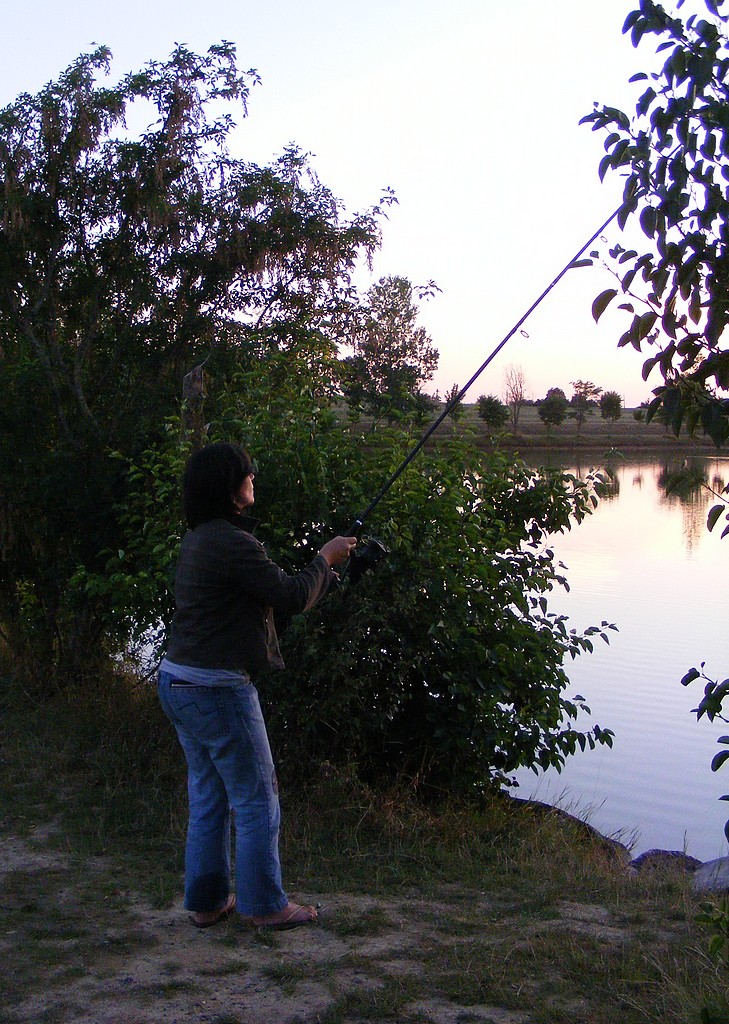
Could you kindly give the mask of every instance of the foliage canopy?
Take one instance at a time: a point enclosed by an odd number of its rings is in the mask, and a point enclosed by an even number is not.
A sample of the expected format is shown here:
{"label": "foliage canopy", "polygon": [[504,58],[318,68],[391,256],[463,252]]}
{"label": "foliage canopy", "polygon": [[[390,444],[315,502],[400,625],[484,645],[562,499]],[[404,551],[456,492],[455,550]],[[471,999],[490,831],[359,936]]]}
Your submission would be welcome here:
{"label": "foliage canopy", "polygon": [[[99,551],[125,548],[116,507],[123,500],[126,484],[112,451],[134,458],[161,435],[166,418],[178,411],[182,378],[198,364],[225,379],[234,365],[280,350],[296,355],[313,343],[333,353],[337,317],[346,306],[350,269],[377,244],[377,207],[348,220],[297,150],[290,148],[270,166],[260,167],[231,157],[225,144],[234,122],[222,109],[233,104],[243,114],[255,72],[239,73],[231,44],[220,44],[201,57],[179,46],[167,62],[153,62],[110,87],[97,81],[109,74],[111,54],[105,47],[83,56],[36,96],[23,95],[0,113],[0,320],[4,398],[0,418],[0,541],[5,572],[0,580],[0,615],[14,637],[24,634],[63,663],[102,642],[101,609],[67,585],[78,567],[99,568]],[[138,118],[153,117],[155,122],[135,136],[127,125]]]}
{"label": "foliage canopy", "polygon": [[[423,385],[431,380],[438,363],[439,355],[425,329],[417,325],[418,312],[415,290],[409,280],[399,275],[382,278],[369,289],[366,302],[349,324],[350,331],[345,340],[353,348],[353,354],[344,360],[344,391],[349,401],[364,408],[377,418],[384,416],[391,421],[417,409]],[[435,286],[431,284],[418,290],[418,297],[429,294]]]}
{"label": "foliage canopy", "polygon": [[601,394],[599,400],[601,418],[616,421],[622,416],[622,397],[618,392],[610,390]]}
{"label": "foliage canopy", "polygon": [[490,430],[498,430],[503,428],[509,420],[510,413],[508,408],[497,396],[491,395],[480,395],[477,400],[477,415],[486,425]]}
{"label": "foliage canopy", "polygon": [[648,419],[663,406],[677,434],[684,425],[690,432],[701,426],[718,446],[729,437],[729,402],[724,394],[729,385],[729,357],[724,336],[729,314],[729,198],[726,187],[729,152],[729,41],[726,34],[725,0],[704,0],[705,18],[696,10],[683,21],[652,0],[641,0],[639,7],[628,14],[623,29],[636,47],[649,36],[657,37],[656,51],[666,58],[658,71],[636,73],[631,80],[642,85],[633,118],[615,107],[599,105],[582,120],[607,133],[599,177],[617,171],[625,180],[619,223],[624,226],[635,215],[647,243],[641,250],[616,243],[607,255],[618,286],[604,290],[592,304],[596,321],[616,297],[620,306],[630,321],[617,344],[650,351],[643,365],[644,380],[657,368],[663,378],[648,409]]}
{"label": "foliage canopy", "polygon": [[565,420],[569,406],[569,402],[561,388],[550,388],[544,399],[539,403],[538,410],[538,414],[543,423],[548,427],[554,426],[558,426]]}
{"label": "foliage canopy", "polygon": [[[684,426],[691,434],[700,427],[719,447],[729,439],[729,350],[725,339],[729,314],[729,44],[726,0],[697,0],[685,22],[652,0],[640,0],[639,6],[628,14],[623,29],[636,47],[647,37],[657,37],[656,53],[666,55],[660,70],[635,74],[631,80],[642,84],[633,119],[617,108],[597,105],[583,120],[608,133],[599,177],[616,170],[625,177],[620,224],[637,214],[641,231],[648,242],[639,249],[615,244],[608,254],[618,286],[603,291],[593,302],[593,317],[598,320],[616,296],[631,321],[617,344],[650,351],[643,365],[644,380],[657,368],[663,379],[647,409],[646,419],[659,415],[678,435]],[[708,679],[698,715],[719,716],[728,683]],[[729,534],[729,508],[726,499],[710,508],[707,524],[711,531],[723,515],[727,520],[722,536]],[[719,926],[720,947],[729,933],[727,907],[706,923]],[[692,668],[682,680],[686,685],[703,674]],[[719,768],[728,756],[725,750],[714,758],[712,770]],[[707,1007],[701,1019],[716,1019]]]}
{"label": "foliage canopy", "polygon": [[573,393],[570,403],[569,416],[575,419],[579,432],[585,419],[592,414],[595,402],[602,392],[602,388],[589,381],[578,380],[571,382]]}
{"label": "foliage canopy", "polygon": [[[191,440],[180,427],[180,387],[190,374],[207,387],[194,411],[208,420],[207,437],[241,441],[257,458],[257,507],[265,516],[264,537],[275,560],[292,572],[306,564],[327,536],[343,531],[412,446],[411,420],[363,432],[354,417],[341,416],[339,343],[360,345],[373,377],[394,361],[391,345],[402,328],[401,378],[377,382],[397,402],[429,377],[438,354],[416,323],[412,287],[404,278],[382,279],[361,303],[349,279],[356,260],[377,245],[380,205],[348,218],[296,148],[264,168],[230,156],[226,143],[233,124],[225,104],[244,110],[255,73],[238,73],[233,46],[221,44],[200,57],[182,47],[109,88],[96,80],[110,71],[107,49],[80,57],[56,82],[0,111],[0,354],[5,390],[0,422],[0,621],[8,639],[45,679],[93,675],[96,658],[123,657],[170,621],[170,577],[182,528],[176,487]],[[584,701],[567,697],[564,660],[588,649],[609,624],[579,632],[548,610],[548,594],[562,583],[547,538],[590,511],[595,493],[571,476],[542,474],[476,450],[460,435],[442,450],[432,447],[381,503],[378,528],[391,552],[389,563],[355,587],[347,583],[319,609],[292,623],[283,640],[291,670],[263,682],[274,707],[272,726],[284,749],[303,766],[324,757],[359,763],[370,773],[404,771],[432,786],[481,787],[504,781],[518,765],[559,765],[574,749],[612,740],[608,730],[573,727]],[[128,127],[140,106],[155,122],[136,136]],[[381,341],[389,353],[378,365],[373,358]]]}
{"label": "foliage canopy", "polygon": [[[486,455],[459,433],[403,476],[380,503],[376,526],[390,556],[356,584],[346,582],[321,605],[292,621],[281,642],[288,669],[260,681],[275,745],[303,773],[325,761],[356,764],[369,778],[405,774],[431,789],[470,792],[507,781],[518,766],[559,767],[573,750],[611,741],[612,734],[596,725],[583,732],[573,722],[586,708],[582,698],[569,696],[565,662],[592,648],[595,635],[607,640],[608,622],[579,632],[548,610],[548,593],[566,583],[547,544],[548,534],[568,528],[594,507],[594,487],[559,473],[543,475],[499,455]],[[343,529],[412,446],[412,435],[400,428],[367,429],[337,421],[315,393],[316,366],[302,370],[295,381],[273,389],[277,361],[267,361],[241,374],[212,428],[212,437],[243,437],[258,462],[256,511],[265,515],[264,535],[273,558],[292,572],[304,566],[327,536]],[[110,628],[130,627],[128,610],[136,595],[134,627],[152,626],[160,613],[159,593],[175,549],[159,537],[180,537],[179,511],[156,500],[180,473],[180,450],[173,430],[167,441],[130,469],[137,523],[157,524],[154,530],[134,531],[122,566],[113,553],[104,572],[86,581],[90,587],[114,586]]]}

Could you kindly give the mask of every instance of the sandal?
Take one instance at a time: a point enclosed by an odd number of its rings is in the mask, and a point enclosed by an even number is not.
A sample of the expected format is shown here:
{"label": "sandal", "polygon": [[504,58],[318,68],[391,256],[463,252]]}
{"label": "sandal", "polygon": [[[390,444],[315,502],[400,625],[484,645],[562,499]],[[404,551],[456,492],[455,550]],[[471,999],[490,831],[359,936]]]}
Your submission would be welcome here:
{"label": "sandal", "polygon": [[289,903],[283,910],[283,916],[274,921],[258,918],[251,918],[254,927],[270,930],[288,930],[317,922],[318,916],[317,910],[312,906]]}
{"label": "sandal", "polygon": [[201,929],[211,927],[228,918],[235,910],[236,899],[235,895],[230,895],[225,905],[216,912],[214,916],[201,922],[196,920],[192,915],[190,919],[194,926]]}

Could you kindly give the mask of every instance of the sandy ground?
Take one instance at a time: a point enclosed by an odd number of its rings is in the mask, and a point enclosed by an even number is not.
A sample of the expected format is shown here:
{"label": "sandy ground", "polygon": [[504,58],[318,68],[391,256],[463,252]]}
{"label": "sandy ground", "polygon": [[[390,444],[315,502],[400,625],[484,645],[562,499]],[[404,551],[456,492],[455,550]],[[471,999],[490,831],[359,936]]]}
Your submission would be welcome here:
{"label": "sandy ground", "polygon": [[[5,994],[0,1007],[0,1021],[27,1024],[56,1021],[83,1024],[284,1024],[375,1019],[452,1024],[483,1021],[492,1024],[521,1024],[534,1018],[518,1009],[518,993],[512,992],[508,1007],[442,997],[442,988],[428,985],[432,964],[450,962],[466,980],[484,944],[513,943],[514,907],[481,894],[467,897],[453,886],[435,900],[358,898],[348,893],[321,897],[320,924],[274,934],[250,929],[235,917],[205,931],[193,928],[180,902],[161,911],[138,900],[108,860],[100,859],[80,867],[47,844],[48,837],[38,832],[26,840],[0,836],[0,894],[4,913],[0,938]],[[627,936],[603,908],[564,902],[550,921],[534,924],[610,946],[621,945]],[[522,916],[516,933],[522,942],[529,930]],[[316,893],[297,893],[296,897],[317,903]],[[576,1004],[573,1019],[588,1020]]]}

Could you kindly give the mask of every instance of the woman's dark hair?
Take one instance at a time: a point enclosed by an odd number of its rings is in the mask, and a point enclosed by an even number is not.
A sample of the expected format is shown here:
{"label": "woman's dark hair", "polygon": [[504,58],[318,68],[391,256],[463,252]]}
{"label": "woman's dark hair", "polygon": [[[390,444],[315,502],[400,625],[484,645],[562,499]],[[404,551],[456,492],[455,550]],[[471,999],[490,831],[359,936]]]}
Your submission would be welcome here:
{"label": "woman's dark hair", "polygon": [[253,463],[248,454],[241,446],[226,442],[220,442],[208,445],[197,451],[188,459],[183,478],[183,511],[189,527],[193,529],[198,525],[211,519],[224,517],[237,511],[232,497],[240,488],[246,476],[253,472]]}

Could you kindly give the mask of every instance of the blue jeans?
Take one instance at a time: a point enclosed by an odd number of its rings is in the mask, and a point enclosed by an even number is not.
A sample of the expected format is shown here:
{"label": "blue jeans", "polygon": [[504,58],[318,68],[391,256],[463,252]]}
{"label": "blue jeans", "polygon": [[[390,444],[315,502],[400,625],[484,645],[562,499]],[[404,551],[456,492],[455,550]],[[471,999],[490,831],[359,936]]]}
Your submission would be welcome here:
{"label": "blue jeans", "polygon": [[276,779],[269,743],[256,689],[251,683],[210,687],[176,683],[168,672],[159,672],[159,693],[162,706],[175,728],[188,764],[189,817],[185,857],[185,907],[193,913],[221,909],[228,899],[230,884],[230,811],[234,811],[236,847],[235,870],[237,912],[251,916],[266,916],[282,910],[289,902],[282,887],[278,845],[280,811]]}

